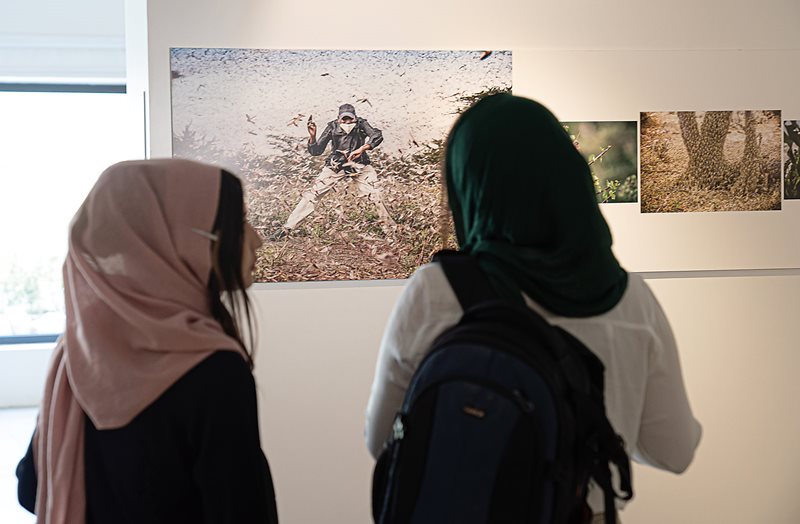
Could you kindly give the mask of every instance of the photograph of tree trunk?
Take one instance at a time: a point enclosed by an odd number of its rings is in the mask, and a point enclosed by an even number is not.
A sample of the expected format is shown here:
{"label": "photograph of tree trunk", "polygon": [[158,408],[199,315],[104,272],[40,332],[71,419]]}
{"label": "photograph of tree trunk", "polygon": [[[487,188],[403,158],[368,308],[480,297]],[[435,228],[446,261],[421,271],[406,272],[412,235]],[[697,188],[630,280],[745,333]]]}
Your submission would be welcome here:
{"label": "photograph of tree trunk", "polygon": [[562,122],[564,129],[568,132],[575,146],[585,158],[591,169],[598,203],[629,203],[638,201],[638,183],[637,168],[638,164],[637,125],[636,121],[594,121],[592,122]]}
{"label": "photograph of tree trunk", "polygon": [[792,121],[785,121],[783,129],[784,147],[786,154],[786,159],[784,165],[784,199],[800,199],[800,121],[794,120]]}
{"label": "photograph of tree trunk", "polygon": [[446,136],[460,113],[483,96],[512,90],[512,55],[511,51],[311,50],[176,48],[171,50],[172,155],[199,160],[224,167],[244,180],[250,220],[264,240],[254,271],[258,282],[404,279],[446,243],[442,236],[448,236],[442,205],[440,164]]}
{"label": "photograph of tree trunk", "polygon": [[756,111],[711,111],[641,112],[641,212],[646,213],[781,210],[781,111],[760,110]]}

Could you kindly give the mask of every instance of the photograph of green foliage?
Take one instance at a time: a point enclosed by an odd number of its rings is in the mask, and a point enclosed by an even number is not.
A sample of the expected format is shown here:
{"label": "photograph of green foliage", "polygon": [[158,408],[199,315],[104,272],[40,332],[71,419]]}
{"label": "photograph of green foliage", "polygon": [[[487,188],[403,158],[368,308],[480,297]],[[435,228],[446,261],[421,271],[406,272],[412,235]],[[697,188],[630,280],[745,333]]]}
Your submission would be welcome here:
{"label": "photograph of green foliage", "polygon": [[638,163],[637,122],[617,121],[601,121],[597,122],[561,122],[565,129],[569,133],[574,144],[590,165],[598,203],[629,203],[638,201]]}
{"label": "photograph of green foliage", "polygon": [[781,116],[780,111],[713,111],[641,112],[641,212],[647,213],[781,210]]}
{"label": "photograph of green foliage", "polygon": [[440,164],[446,136],[459,114],[482,96],[511,90],[512,54],[508,51],[409,51],[281,50],[180,48],[171,50],[173,155],[214,163],[244,178],[250,219],[264,240],[254,271],[258,282],[399,279],[407,277],[445,244],[441,235],[448,235],[442,212]]}
{"label": "photograph of green foliage", "polygon": [[784,199],[800,199],[800,121],[794,120],[784,122],[783,127],[784,149],[786,153],[786,158],[784,164]]}

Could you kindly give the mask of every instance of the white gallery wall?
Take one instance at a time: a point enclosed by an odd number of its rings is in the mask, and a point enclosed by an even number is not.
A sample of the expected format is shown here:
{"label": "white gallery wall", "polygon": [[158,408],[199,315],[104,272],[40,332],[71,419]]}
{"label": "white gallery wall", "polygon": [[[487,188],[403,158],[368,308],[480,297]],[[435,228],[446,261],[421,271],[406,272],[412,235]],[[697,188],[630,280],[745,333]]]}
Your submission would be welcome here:
{"label": "white gallery wall", "polygon": [[[170,155],[169,47],[234,47],[332,49],[513,49],[515,92],[544,100],[563,119],[636,119],[636,110],[785,109],[784,117],[800,118],[800,101],[783,82],[798,84],[800,4],[792,0],[742,1],[598,2],[473,1],[368,3],[346,0],[337,2],[172,0],[166,1],[128,0],[129,92],[148,91],[150,148],[153,157]],[[800,395],[800,354],[796,349],[795,318],[800,310],[800,264],[796,208],[769,225],[760,217],[755,232],[747,214],[698,218],[717,235],[747,235],[731,250],[721,247],[693,260],[691,255],[707,243],[692,231],[693,213],[680,217],[686,228],[665,246],[648,235],[647,222],[632,226],[624,211],[609,212],[620,258],[636,270],[648,271],[649,281],[672,322],[679,345],[691,401],[705,432],[696,461],[683,477],[637,467],[635,471],[636,498],[623,515],[624,523],[798,523],[800,502],[794,492],[800,481],[800,413],[795,404]],[[282,522],[368,523],[371,462],[362,440],[363,417],[382,329],[403,282],[354,283],[256,285],[255,293],[261,329],[256,368],[263,444],[273,469]]]}

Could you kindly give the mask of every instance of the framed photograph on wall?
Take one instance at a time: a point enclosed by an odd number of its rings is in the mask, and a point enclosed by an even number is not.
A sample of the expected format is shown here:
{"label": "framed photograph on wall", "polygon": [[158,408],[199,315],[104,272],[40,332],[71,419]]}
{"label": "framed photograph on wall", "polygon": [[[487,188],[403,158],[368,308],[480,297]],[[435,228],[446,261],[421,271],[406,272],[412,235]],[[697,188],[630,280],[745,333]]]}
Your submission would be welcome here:
{"label": "framed photograph on wall", "polygon": [[512,54],[508,51],[351,51],[173,48],[171,54],[172,155],[213,163],[241,176],[245,182],[250,220],[265,240],[255,269],[258,282],[391,279],[406,278],[443,245],[440,166],[446,136],[458,115],[475,101],[489,94],[512,90]]}
{"label": "framed photograph on wall", "polygon": [[604,204],[615,203],[638,203],[638,156],[637,121],[586,121],[584,122],[562,122],[563,127],[569,134],[575,146],[585,158],[590,167],[598,203]]}
{"label": "framed photograph on wall", "polygon": [[781,112],[777,110],[761,111],[704,111],[642,112],[641,117],[641,145],[642,213],[659,213],[727,211],[764,211],[781,210]]}
{"label": "framed photograph on wall", "polygon": [[788,200],[795,200],[800,199],[800,120],[788,120],[783,123],[783,138],[785,157],[784,166],[784,198]]}

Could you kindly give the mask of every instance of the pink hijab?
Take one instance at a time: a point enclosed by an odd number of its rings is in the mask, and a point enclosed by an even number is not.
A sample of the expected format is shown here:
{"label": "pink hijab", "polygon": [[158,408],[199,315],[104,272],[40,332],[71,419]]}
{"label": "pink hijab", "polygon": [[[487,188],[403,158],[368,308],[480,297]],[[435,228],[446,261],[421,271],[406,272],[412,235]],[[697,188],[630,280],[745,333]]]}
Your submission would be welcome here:
{"label": "pink hijab", "polygon": [[37,522],[48,524],[79,524],[85,522],[86,510],[84,459],[84,413],[99,430],[124,427],[195,365],[219,349],[244,352],[236,340],[227,335],[211,314],[207,286],[212,266],[210,232],[216,216],[221,176],[219,168],[184,160],[163,160],[124,162],[110,167],[102,174],[72,221],[64,277],[67,323],[50,363],[34,444],[34,455],[39,483],[36,504]]}

